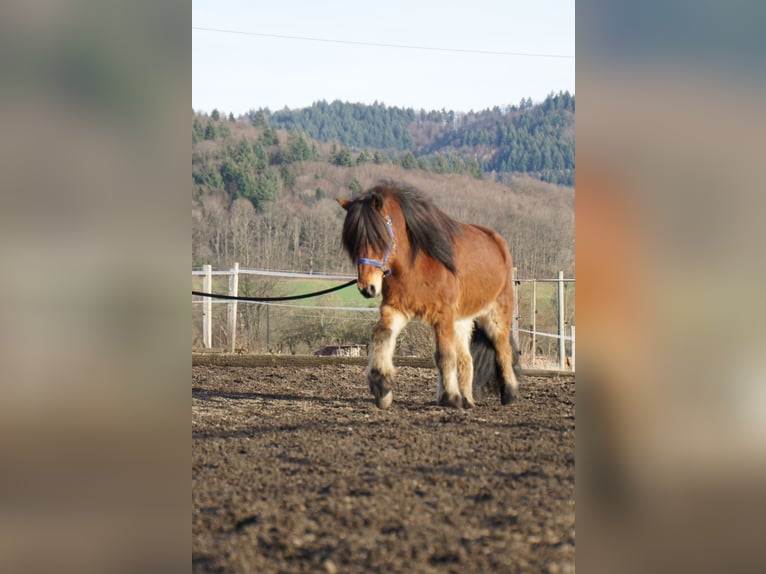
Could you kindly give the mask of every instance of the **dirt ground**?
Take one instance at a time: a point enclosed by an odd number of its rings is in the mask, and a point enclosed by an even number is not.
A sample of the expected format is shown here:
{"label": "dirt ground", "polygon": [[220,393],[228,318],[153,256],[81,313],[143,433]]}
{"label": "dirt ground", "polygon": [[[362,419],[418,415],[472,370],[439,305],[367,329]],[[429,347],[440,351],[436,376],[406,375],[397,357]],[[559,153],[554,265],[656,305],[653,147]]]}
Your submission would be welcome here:
{"label": "dirt ground", "polygon": [[392,408],[383,412],[374,407],[360,364],[320,364],[293,366],[194,366],[192,385],[192,528],[193,572],[293,573],[436,572],[573,572],[575,553],[574,459],[575,437],[575,386],[573,377],[526,377],[520,402],[503,408],[496,396],[480,400],[476,409],[461,411],[435,406],[436,371],[431,368],[399,367]]}

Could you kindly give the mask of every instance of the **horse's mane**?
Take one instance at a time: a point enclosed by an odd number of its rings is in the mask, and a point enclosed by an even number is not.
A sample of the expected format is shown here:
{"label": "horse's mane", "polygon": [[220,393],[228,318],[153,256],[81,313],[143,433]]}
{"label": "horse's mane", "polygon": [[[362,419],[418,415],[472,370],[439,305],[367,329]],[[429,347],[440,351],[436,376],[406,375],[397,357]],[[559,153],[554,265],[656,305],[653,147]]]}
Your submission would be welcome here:
{"label": "horse's mane", "polygon": [[454,261],[453,238],[460,230],[459,224],[434,205],[431,200],[415,188],[391,182],[382,182],[355,199],[348,205],[346,218],[344,222],[342,237],[343,246],[353,259],[357,259],[365,249],[385,250],[390,240],[385,221],[381,215],[380,210],[386,198],[392,198],[398,202],[404,216],[413,262],[420,251],[437,260],[453,273],[457,272]]}

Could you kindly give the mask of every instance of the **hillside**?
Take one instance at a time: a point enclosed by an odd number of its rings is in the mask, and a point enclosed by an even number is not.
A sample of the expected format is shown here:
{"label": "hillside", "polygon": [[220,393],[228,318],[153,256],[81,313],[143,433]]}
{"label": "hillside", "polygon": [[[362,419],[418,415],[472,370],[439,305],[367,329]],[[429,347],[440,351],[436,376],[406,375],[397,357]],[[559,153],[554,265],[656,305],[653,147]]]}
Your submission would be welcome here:
{"label": "hillside", "polygon": [[[353,271],[339,245],[343,212],[333,199],[353,196],[383,178],[404,181],[427,192],[450,216],[495,227],[508,240],[521,276],[550,277],[558,270],[573,273],[573,188],[545,183],[525,175],[506,174],[491,178],[464,161],[451,163],[452,173],[438,173],[421,162],[393,159],[379,150],[354,152],[344,145],[314,141],[302,133],[272,128],[262,113],[254,121],[224,117],[214,112],[210,117],[193,113],[192,180],[192,254],[194,267],[207,263],[220,268],[237,261],[243,266],[321,272]],[[414,155],[405,151],[404,159]]]}
{"label": "hillside", "polygon": [[409,161],[417,163],[419,167],[441,173],[456,171],[453,166],[456,161],[475,165],[474,172],[525,173],[543,181],[574,185],[574,126],[575,98],[567,92],[549,95],[543,102],[535,105],[530,99],[524,100],[517,106],[496,107],[478,112],[430,111],[388,107],[379,103],[368,105],[335,101],[331,103],[320,101],[307,108],[272,112],[268,109],[252,110],[245,118],[253,124],[266,122],[274,128],[304,133],[311,138],[324,143],[334,142],[355,151],[374,149],[382,151],[391,159],[403,159],[408,151],[412,156]]}

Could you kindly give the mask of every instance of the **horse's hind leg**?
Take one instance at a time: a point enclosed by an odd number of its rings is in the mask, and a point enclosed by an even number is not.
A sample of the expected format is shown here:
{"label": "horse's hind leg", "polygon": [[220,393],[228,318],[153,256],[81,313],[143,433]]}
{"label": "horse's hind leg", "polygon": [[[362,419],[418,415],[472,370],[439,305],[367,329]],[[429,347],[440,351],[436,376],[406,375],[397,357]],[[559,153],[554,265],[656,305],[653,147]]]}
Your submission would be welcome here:
{"label": "horse's hind leg", "polygon": [[392,401],[392,388],[395,371],[392,360],[398,335],[409,321],[405,315],[389,306],[383,305],[380,311],[380,318],[373,329],[369,364],[366,372],[370,389],[374,397],[375,403],[378,408],[384,409],[389,407]]}
{"label": "horse's hind leg", "polygon": [[496,304],[486,315],[477,319],[495,348],[498,371],[501,378],[500,384],[501,404],[506,405],[518,398],[519,384],[514,371],[514,352],[510,340],[510,318],[512,313],[504,312],[501,306]]}
{"label": "horse's hind leg", "polygon": [[460,408],[463,402],[458,385],[457,367],[458,363],[456,348],[456,340],[455,325],[450,321],[438,325],[434,327],[436,343],[436,349],[434,357],[439,373],[437,389],[437,403],[443,406],[448,406]]}
{"label": "horse's hind leg", "polygon": [[473,329],[473,319],[460,321],[456,325],[457,374],[459,390],[462,397],[462,403],[464,408],[471,408],[475,406],[473,395],[473,362],[470,350],[470,346]]}

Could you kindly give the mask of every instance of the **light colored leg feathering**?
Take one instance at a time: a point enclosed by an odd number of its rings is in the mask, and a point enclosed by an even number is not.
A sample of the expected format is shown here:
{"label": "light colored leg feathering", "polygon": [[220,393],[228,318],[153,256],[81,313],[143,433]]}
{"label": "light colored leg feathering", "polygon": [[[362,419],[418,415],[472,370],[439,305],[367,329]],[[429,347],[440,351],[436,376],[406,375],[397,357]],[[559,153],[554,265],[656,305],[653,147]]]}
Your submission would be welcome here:
{"label": "light colored leg feathering", "polygon": [[392,388],[395,371],[393,363],[393,355],[395,350],[396,340],[401,331],[407,324],[409,320],[403,313],[389,306],[381,306],[380,318],[373,329],[371,347],[368,367],[366,372],[370,389],[375,399],[376,407],[383,409],[388,408],[392,401]]}
{"label": "light colored leg feathering", "polygon": [[450,322],[445,324],[438,325],[434,328],[436,343],[436,349],[434,358],[439,372],[439,382],[437,386],[437,402],[443,406],[462,407],[462,398],[459,390],[457,374],[457,358],[455,325]]}
{"label": "light colored leg feathering", "polygon": [[457,373],[459,389],[463,399],[463,408],[469,408],[474,407],[475,403],[473,397],[473,363],[470,351],[470,346],[474,323],[472,319],[457,321],[455,330],[456,336],[457,364]]}

